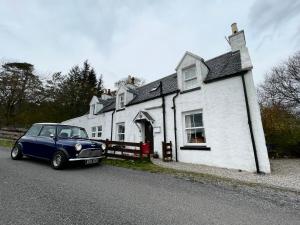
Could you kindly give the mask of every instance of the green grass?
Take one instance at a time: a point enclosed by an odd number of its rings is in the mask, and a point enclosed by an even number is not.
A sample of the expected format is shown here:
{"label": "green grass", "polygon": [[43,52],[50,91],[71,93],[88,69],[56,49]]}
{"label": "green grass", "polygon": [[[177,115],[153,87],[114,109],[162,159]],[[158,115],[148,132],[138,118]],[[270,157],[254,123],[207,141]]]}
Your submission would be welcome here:
{"label": "green grass", "polygon": [[13,146],[14,142],[13,140],[5,139],[0,139],[0,145],[1,147],[10,148]]}

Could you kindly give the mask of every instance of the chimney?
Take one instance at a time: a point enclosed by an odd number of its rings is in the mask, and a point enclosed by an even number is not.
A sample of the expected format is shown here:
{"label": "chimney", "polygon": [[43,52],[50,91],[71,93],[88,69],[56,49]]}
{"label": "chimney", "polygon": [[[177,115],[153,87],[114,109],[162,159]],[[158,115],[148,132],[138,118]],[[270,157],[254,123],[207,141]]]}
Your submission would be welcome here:
{"label": "chimney", "polygon": [[233,23],[231,26],[232,33],[228,38],[230,46],[232,51],[240,51],[241,58],[242,68],[250,68],[252,67],[252,63],[250,57],[247,46],[246,45],[246,41],[245,37],[244,30],[239,31],[237,25],[237,23]]}
{"label": "chimney", "polygon": [[133,77],[131,77],[131,84],[135,85],[135,78]]}
{"label": "chimney", "polygon": [[111,90],[109,89],[108,88],[107,95],[111,96]]}
{"label": "chimney", "polygon": [[236,34],[238,32],[237,23],[232,23],[231,27],[232,31],[232,34]]}
{"label": "chimney", "polygon": [[132,79],[130,75],[128,75],[127,84],[131,84]]}

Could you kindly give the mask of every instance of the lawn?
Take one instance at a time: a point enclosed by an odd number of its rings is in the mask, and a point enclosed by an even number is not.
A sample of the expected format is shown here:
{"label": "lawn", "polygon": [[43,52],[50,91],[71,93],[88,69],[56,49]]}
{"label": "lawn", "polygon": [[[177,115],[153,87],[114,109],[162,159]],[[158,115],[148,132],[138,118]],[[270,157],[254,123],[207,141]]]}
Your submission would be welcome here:
{"label": "lawn", "polygon": [[14,142],[13,140],[5,139],[0,139],[0,147],[11,148],[13,146]]}

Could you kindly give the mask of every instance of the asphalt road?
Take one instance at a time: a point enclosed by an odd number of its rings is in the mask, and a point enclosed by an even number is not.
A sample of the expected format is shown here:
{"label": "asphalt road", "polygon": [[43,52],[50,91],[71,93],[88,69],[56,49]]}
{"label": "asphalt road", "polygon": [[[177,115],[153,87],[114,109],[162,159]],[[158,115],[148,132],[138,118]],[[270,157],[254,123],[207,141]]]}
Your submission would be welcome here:
{"label": "asphalt road", "polygon": [[231,224],[300,224],[300,211],[295,208],[280,204],[280,199],[275,201],[269,201],[263,198],[259,194],[251,195],[243,192],[209,184],[204,184],[180,179],[167,175],[136,171],[104,165],[84,168],[74,167],[61,171],[54,170],[45,162],[29,159],[18,161],[11,160],[7,150],[0,149],[0,225],[71,224],[164,224],[185,224]]}

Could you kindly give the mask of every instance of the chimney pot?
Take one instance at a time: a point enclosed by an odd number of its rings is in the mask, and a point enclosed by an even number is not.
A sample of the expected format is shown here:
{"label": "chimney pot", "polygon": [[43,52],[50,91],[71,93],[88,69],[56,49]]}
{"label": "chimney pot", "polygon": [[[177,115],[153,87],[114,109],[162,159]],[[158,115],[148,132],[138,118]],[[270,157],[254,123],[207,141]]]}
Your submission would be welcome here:
{"label": "chimney pot", "polygon": [[232,34],[236,34],[238,32],[237,23],[232,23],[231,27],[232,31]]}
{"label": "chimney pot", "polygon": [[131,84],[133,84],[134,86],[135,82],[135,78],[133,77],[131,77]]}

